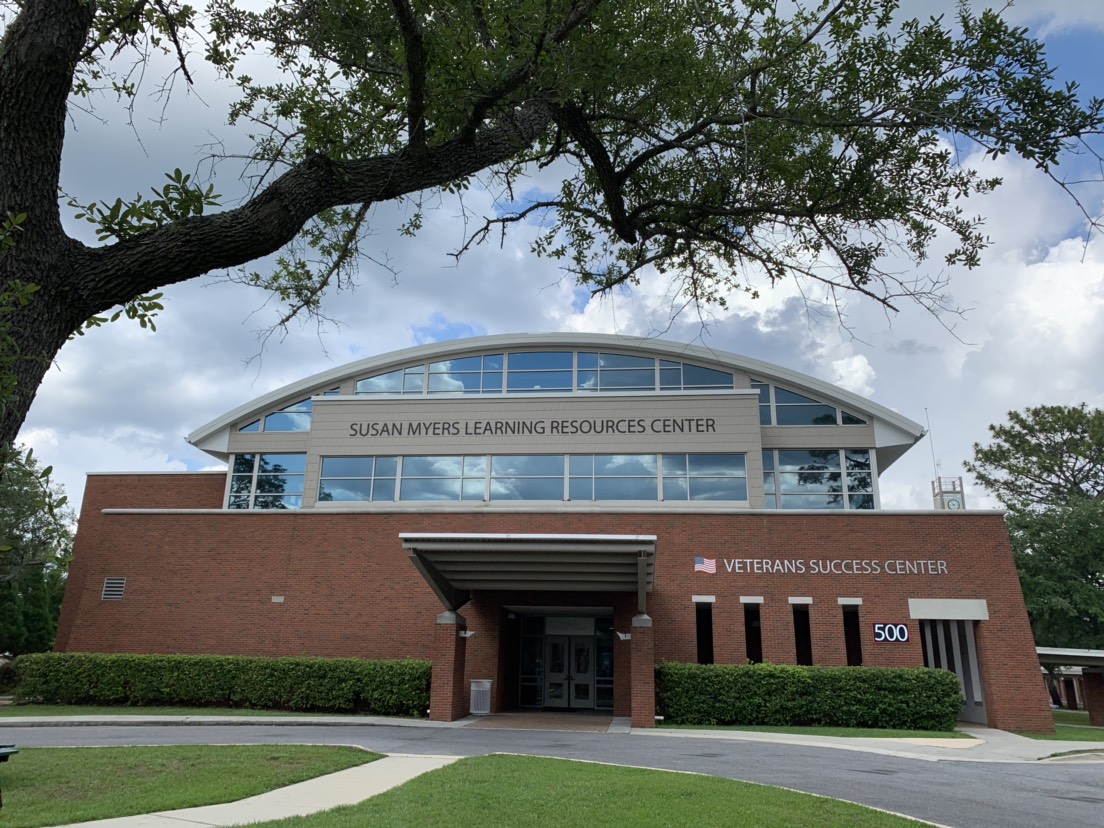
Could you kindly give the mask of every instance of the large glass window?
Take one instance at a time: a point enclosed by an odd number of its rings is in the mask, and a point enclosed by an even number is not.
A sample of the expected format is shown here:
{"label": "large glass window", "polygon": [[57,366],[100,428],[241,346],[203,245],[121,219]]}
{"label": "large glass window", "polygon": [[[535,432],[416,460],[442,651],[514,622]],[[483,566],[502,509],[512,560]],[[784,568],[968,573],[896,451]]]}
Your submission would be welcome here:
{"label": "large glass window", "polygon": [[[254,420],[238,428],[238,432],[297,432],[310,430],[313,405],[309,397],[293,403],[267,415],[260,419]],[[325,397],[339,394],[340,390],[336,388],[321,392]]]}
{"label": "large glass window", "polygon": [[867,421],[860,417],[831,405],[823,403],[804,395],[758,380],[752,379],[750,384],[759,394],[760,425],[797,426],[867,425]]}
{"label": "large glass window", "polygon": [[319,502],[395,501],[397,470],[397,457],[329,457],[322,460]]}
{"label": "large glass window", "polygon": [[297,509],[302,507],[303,486],[306,458],[305,454],[243,454],[235,455],[232,466],[228,504],[229,509]]}
{"label": "large glass window", "polygon": [[873,479],[870,450],[817,449],[765,451],[763,455],[765,504],[767,508],[796,509],[874,509]]}
{"label": "large glass window", "polygon": [[504,500],[533,501],[674,500],[747,501],[746,462],[743,454],[719,454],[609,455],[532,455],[368,457],[323,457],[319,493],[319,502],[417,501]]}
{"label": "large glass window", "polygon": [[411,366],[358,380],[355,387],[357,395],[412,394],[486,394],[519,393],[622,392],[660,390],[710,390],[735,388],[732,372],[647,356],[584,351],[522,351],[518,352],[474,355]]}

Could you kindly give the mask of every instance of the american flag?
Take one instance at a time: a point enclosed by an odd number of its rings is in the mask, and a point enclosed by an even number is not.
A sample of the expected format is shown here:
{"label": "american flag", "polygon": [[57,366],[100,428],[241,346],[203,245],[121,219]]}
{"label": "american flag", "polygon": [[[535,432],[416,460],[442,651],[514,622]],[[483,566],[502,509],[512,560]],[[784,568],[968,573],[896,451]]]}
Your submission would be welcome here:
{"label": "american flag", "polygon": [[702,557],[696,557],[694,561],[694,571],[712,574],[716,574],[716,559],[710,559]]}

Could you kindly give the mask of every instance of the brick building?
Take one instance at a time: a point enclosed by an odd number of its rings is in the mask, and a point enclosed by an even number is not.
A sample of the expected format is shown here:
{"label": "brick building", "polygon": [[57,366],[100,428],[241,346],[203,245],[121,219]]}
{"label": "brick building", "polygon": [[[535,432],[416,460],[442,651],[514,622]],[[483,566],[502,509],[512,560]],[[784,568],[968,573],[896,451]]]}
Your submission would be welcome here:
{"label": "brick building", "polygon": [[653,665],[660,660],[942,667],[955,671],[964,689],[964,719],[1011,730],[1044,731],[1053,728],[1002,515],[963,510],[956,496],[929,513],[880,510],[877,476],[922,437],[921,426],[864,398],[779,366],[683,344],[608,336],[547,334],[486,337],[408,349],[317,374],[237,408],[188,436],[192,443],[229,464],[224,472],[89,475],[58,637],[57,650],[427,658],[433,660],[432,718],[451,720],[467,714],[469,680],[492,679],[490,708],[605,709],[648,727],[654,719]]}

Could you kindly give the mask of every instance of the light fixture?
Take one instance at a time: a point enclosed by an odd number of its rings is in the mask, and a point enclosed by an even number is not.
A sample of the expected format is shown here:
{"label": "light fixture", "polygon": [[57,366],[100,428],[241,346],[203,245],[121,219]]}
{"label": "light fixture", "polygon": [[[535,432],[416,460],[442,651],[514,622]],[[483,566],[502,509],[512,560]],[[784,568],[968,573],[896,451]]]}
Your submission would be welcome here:
{"label": "light fixture", "polygon": [[467,639],[472,637],[476,635],[476,631],[466,630],[461,630],[458,634],[460,638]]}
{"label": "light fixture", "polygon": [[618,638],[622,641],[626,641],[631,640],[632,636],[631,633],[619,632],[615,631]]}

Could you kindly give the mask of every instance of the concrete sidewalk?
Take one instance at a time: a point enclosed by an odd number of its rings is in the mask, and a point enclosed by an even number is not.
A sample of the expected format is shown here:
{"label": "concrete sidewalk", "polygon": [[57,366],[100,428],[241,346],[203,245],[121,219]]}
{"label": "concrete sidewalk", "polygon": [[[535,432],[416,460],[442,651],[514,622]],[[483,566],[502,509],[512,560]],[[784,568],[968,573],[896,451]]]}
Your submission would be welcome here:
{"label": "concrete sidewalk", "polygon": [[190,826],[231,826],[306,815],[344,805],[356,804],[408,781],[421,774],[450,764],[460,757],[440,756],[390,755],[376,761],[299,783],[235,802],[74,824],[86,828],[186,828]]}

